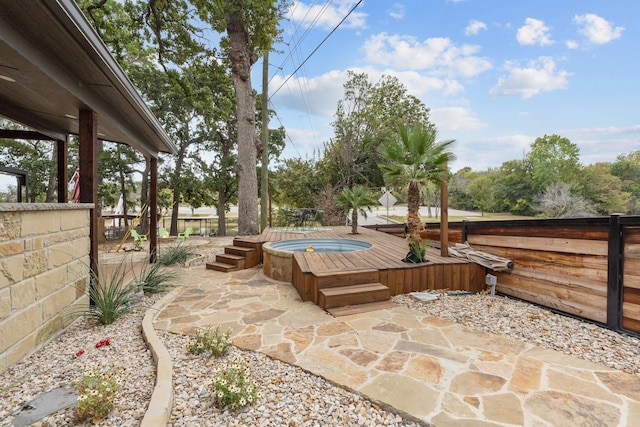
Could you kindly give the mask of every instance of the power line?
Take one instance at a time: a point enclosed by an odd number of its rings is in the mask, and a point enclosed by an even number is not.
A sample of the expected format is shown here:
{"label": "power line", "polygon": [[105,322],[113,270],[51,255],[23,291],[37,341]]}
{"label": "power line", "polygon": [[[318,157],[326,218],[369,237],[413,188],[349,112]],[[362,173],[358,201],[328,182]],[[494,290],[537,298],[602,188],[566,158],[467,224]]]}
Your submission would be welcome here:
{"label": "power line", "polygon": [[364,0],[359,0],[348,13],[331,31],[320,43],[304,60],[284,81],[278,89],[277,89],[270,95],[269,99],[275,95],[288,81],[291,77],[297,73],[304,65],[326,41],[342,24],[351,14],[362,2]]}
{"label": "power line", "polygon": [[[271,109],[275,117],[278,121],[283,129],[286,129],[275,109],[271,103]],[[285,132],[285,136],[290,142],[293,147],[297,153],[299,157],[302,157],[295,144],[286,131]]]}

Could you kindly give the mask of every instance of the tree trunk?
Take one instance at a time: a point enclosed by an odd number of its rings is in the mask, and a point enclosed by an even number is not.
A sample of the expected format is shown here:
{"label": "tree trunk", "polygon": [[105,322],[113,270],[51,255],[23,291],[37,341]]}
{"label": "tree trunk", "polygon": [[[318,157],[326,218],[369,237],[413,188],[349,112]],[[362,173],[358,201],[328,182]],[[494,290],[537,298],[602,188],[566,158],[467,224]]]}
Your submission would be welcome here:
{"label": "tree trunk", "polygon": [[171,221],[170,230],[170,235],[174,236],[178,236],[178,220],[180,200],[180,191],[178,183],[179,182],[179,178],[182,172],[182,168],[184,160],[185,152],[188,144],[184,143],[180,148],[176,160],[176,165],[174,171],[174,178],[172,179],[173,185],[173,200]]}
{"label": "tree trunk", "polygon": [[148,205],[149,205],[149,199],[148,194],[150,166],[150,159],[145,156],[145,168],[142,174],[141,183],[141,190],[140,194],[141,206],[147,206],[147,210],[140,220],[141,228],[141,233],[146,234],[149,230],[149,215],[145,214],[150,212]]}
{"label": "tree trunk", "polygon": [[358,234],[357,230],[358,224],[358,210],[355,208],[353,208],[352,211],[352,234]]}
{"label": "tree trunk", "polygon": [[[238,147],[238,158],[236,169],[238,180],[238,235],[259,235],[258,212],[258,190],[256,165],[257,159],[255,123],[255,99],[250,80],[250,67],[257,60],[251,51],[248,33],[239,14],[234,12],[226,14],[227,32],[230,42],[230,48],[229,55],[232,67],[232,77],[237,100],[236,111]],[[226,0],[227,4],[237,3],[239,0]],[[234,7],[230,7],[230,11],[241,6],[237,5]]]}
{"label": "tree trunk", "polygon": [[217,207],[218,221],[218,225],[217,236],[226,236],[226,212],[225,207],[227,199],[226,188],[218,190],[218,203]]}
{"label": "tree trunk", "polygon": [[420,196],[419,185],[417,181],[410,181],[408,191],[408,214],[407,218],[408,236],[409,241],[411,242],[420,240],[419,232],[424,228],[420,219],[419,212],[419,204]]}
{"label": "tree trunk", "polygon": [[45,200],[45,203],[52,203],[54,198],[55,193],[57,188],[57,167],[56,169],[57,161],[57,151],[53,150],[51,162],[51,166],[49,169],[49,178],[47,188],[47,192]]}

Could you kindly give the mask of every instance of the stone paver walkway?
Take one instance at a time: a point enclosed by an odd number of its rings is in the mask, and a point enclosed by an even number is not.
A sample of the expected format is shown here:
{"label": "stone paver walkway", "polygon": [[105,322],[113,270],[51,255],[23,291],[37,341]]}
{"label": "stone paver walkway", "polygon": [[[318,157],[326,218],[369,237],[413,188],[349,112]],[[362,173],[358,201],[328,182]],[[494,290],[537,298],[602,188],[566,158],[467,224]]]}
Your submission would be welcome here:
{"label": "stone paver walkway", "polygon": [[549,350],[500,336],[478,331],[399,306],[366,313],[335,318],[311,302],[302,302],[292,285],[268,279],[258,268],[230,273],[218,273],[200,266],[182,270],[184,289],[156,318],[155,328],[173,332],[194,335],[196,328],[214,325],[232,329],[235,335],[234,344],[243,349],[258,351],[305,369],[364,395],[374,401],[438,426],[637,426],[640,419],[640,382],[638,377]]}

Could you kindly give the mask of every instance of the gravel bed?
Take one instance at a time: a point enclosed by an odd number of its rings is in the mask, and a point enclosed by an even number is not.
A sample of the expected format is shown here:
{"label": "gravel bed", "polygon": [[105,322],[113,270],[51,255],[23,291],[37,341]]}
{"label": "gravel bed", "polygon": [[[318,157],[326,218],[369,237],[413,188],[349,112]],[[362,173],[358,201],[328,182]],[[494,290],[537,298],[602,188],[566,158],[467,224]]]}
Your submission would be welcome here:
{"label": "gravel bed", "polygon": [[433,292],[439,296],[436,301],[424,302],[409,295],[398,295],[393,298],[394,302],[415,309],[433,316],[445,319],[486,332],[498,334],[564,353],[636,375],[640,375],[640,338],[618,333],[604,328],[598,325],[555,313],[538,306],[503,296],[492,296],[486,292],[454,296],[449,296],[441,292]]}
{"label": "gravel bed", "polygon": [[[116,369],[123,381],[117,404],[117,410],[111,412],[110,416],[96,425],[103,426],[135,426],[139,424],[146,411],[154,387],[156,374],[154,361],[141,334],[141,326],[145,308],[152,305],[159,296],[145,298],[144,305],[122,317],[110,325],[100,325],[90,318],[78,318],[59,335],[37,351],[9,368],[0,374],[0,426],[8,426],[25,405],[43,393],[56,388],[70,385],[82,376],[83,372],[94,369],[111,368]],[[79,425],[74,419],[74,408],[66,408],[33,425],[46,427]],[[108,337],[110,344],[96,348],[96,344]]]}
{"label": "gravel bed", "polygon": [[[399,415],[384,410],[360,396],[333,385],[321,377],[309,373],[297,367],[271,358],[260,353],[244,351],[232,347],[230,354],[216,359],[209,354],[197,355],[189,353],[186,348],[191,338],[162,331],[158,332],[174,361],[174,408],[170,422],[171,426],[187,426],[191,427],[208,426],[352,426],[416,426],[424,424],[404,419]],[[233,412],[215,407],[211,395],[212,372],[215,367],[225,367],[238,358],[246,361],[252,376],[261,391],[258,403]]]}

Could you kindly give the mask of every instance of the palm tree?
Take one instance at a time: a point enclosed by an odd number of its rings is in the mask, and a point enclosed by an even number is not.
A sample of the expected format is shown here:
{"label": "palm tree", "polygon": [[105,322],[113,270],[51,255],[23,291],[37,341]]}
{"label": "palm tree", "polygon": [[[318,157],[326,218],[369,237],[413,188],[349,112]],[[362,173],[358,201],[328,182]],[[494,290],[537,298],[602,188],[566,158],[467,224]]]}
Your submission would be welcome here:
{"label": "palm tree", "polygon": [[407,218],[408,238],[411,249],[421,241],[419,233],[423,227],[419,217],[420,197],[420,185],[429,182],[440,184],[444,183],[448,173],[446,166],[448,162],[455,160],[455,155],[449,149],[456,140],[449,140],[437,142],[438,135],[436,129],[429,127],[420,126],[410,129],[402,126],[399,131],[399,138],[395,140],[390,140],[379,147],[379,153],[386,163],[378,165],[391,184],[396,185],[408,183],[408,214]]}
{"label": "palm tree", "polygon": [[338,206],[342,208],[346,211],[352,210],[352,218],[351,222],[352,228],[352,234],[358,234],[357,230],[358,222],[358,212],[366,218],[367,218],[366,210],[371,211],[371,206],[377,205],[377,202],[368,189],[361,185],[351,188],[344,188],[340,193],[336,195],[335,200]]}

